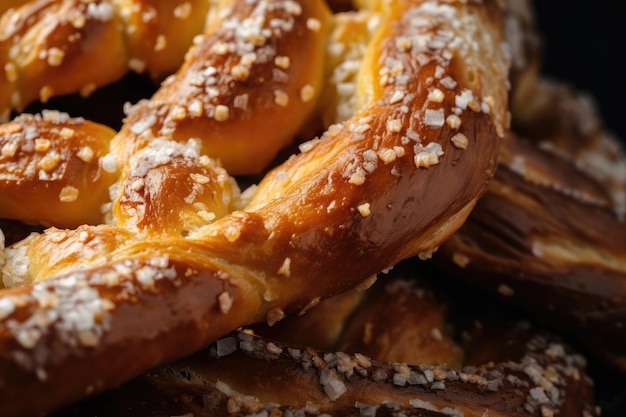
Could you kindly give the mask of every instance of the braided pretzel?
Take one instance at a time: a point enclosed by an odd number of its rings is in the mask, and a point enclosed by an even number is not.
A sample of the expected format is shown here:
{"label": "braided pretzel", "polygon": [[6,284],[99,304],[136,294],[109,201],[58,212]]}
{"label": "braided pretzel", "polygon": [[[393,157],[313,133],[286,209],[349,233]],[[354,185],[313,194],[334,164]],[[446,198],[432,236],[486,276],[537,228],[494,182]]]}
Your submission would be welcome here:
{"label": "braided pretzel", "polygon": [[[380,4],[382,23],[369,48],[362,75],[362,110],[344,124],[335,126],[265,177],[247,206],[219,164],[207,157],[213,139],[227,130],[250,125],[256,134],[268,119],[281,119],[286,130],[298,128],[314,105],[316,62],[300,66],[292,57],[288,80],[271,80],[242,110],[240,97],[277,67],[286,67],[283,54],[321,45],[327,18],[320,2],[264,1],[253,3],[237,0],[221,17],[221,24],[188,54],[188,60],[151,100],[139,104],[110,144],[110,154],[117,158],[121,172],[110,213],[113,222],[69,230],[49,229],[6,250],[5,280],[26,285],[2,291],[0,331],[0,409],[3,415],[23,415],[46,411],[90,393],[109,388],[157,364],[190,353],[243,324],[265,320],[275,322],[287,312],[307,309],[321,298],[341,292],[405,258],[431,251],[459,227],[492,176],[499,137],[506,129],[507,62],[503,51],[498,2],[464,3],[402,1]],[[56,148],[62,163],[81,156],[51,139],[38,144],[48,149],[43,157],[24,146],[39,129],[26,116],[1,137],[5,171],[28,176],[31,163],[47,172],[40,164]],[[88,123],[50,114],[35,119],[71,136],[65,128]],[[71,174],[65,183],[63,197],[71,202],[81,198]],[[239,48],[239,41],[264,59],[248,60]],[[208,87],[216,83],[217,95],[209,88],[206,96],[197,90],[199,79]],[[27,402],[18,400],[35,391],[47,393]],[[105,168],[112,158],[93,154]],[[191,127],[196,121],[206,130],[192,133]],[[215,65],[224,70],[213,80]],[[265,127],[262,132],[284,136]],[[219,156],[227,166],[228,154]],[[291,72],[303,68],[302,77]]]}
{"label": "braided pretzel", "polygon": [[[224,337],[210,347],[178,362],[151,370],[132,382],[102,396],[61,410],[59,415],[78,416],[93,412],[100,416],[187,415],[201,416],[279,415],[353,415],[480,416],[485,414],[503,416],[536,415],[597,415],[592,403],[592,385],[584,370],[584,360],[556,338],[536,331],[529,323],[512,323],[476,306],[479,295],[426,270],[414,261],[396,267],[387,278],[364,291],[354,291],[323,301],[306,315],[287,318],[271,328],[262,325]],[[444,284],[434,288],[426,282]],[[501,345],[511,346],[502,351]]]}
{"label": "braided pretzel", "polygon": [[184,54],[192,43],[194,36],[204,32],[208,13],[211,9],[213,1],[204,0],[140,1],[100,0],[85,1],[79,0],[48,0],[26,1],[5,1],[0,7],[0,68],[0,114],[5,121],[11,110],[21,111],[27,104],[38,99],[45,102],[51,97],[78,92],[87,96],[97,88],[117,80],[130,70],[140,73],[148,72],[152,78],[159,79],[174,72],[182,63]]}

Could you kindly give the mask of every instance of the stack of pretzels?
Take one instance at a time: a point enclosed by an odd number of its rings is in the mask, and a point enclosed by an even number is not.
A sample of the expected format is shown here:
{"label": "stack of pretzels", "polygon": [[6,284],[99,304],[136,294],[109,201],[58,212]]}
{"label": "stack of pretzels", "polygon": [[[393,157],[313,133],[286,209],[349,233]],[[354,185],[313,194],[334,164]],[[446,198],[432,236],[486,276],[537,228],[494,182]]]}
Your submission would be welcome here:
{"label": "stack of pretzels", "polygon": [[[617,140],[607,134],[589,102],[571,89],[542,79],[531,6],[524,1],[470,0],[325,1],[321,0],[16,0],[0,6],[0,113],[6,122],[0,126],[0,416],[71,415],[80,416],[357,415],[472,416],[598,416],[593,385],[582,356],[570,343],[626,373],[626,157]],[[159,84],[151,96],[124,105],[125,116],[117,127],[55,109],[55,97],[98,95],[131,71]],[[110,113],[109,102],[94,101],[98,112]],[[28,111],[33,101],[46,110]]]}

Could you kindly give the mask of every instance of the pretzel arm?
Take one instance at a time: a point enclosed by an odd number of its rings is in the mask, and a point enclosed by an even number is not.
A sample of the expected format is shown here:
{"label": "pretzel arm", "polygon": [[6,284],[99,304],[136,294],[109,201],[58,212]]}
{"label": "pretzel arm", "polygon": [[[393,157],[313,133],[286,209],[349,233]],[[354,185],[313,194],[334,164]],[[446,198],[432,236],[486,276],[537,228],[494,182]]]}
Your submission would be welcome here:
{"label": "pretzel arm", "polygon": [[102,222],[101,206],[110,201],[109,187],[118,180],[119,174],[114,164],[106,161],[111,159],[109,145],[116,132],[108,127],[53,111],[47,111],[40,115],[21,115],[10,122],[0,126],[0,217],[7,219],[18,219],[25,222],[47,226],[74,227],[84,223],[95,224]]}
{"label": "pretzel arm", "polygon": [[87,95],[96,89],[119,79],[130,70],[140,73],[147,71],[156,81],[174,72],[180,65],[195,36],[204,32],[206,19],[213,2],[204,0],[148,1],[126,0],[100,0],[89,2],[77,0],[35,0],[31,1],[12,1],[0,8],[0,119],[6,120],[12,110],[22,111],[24,107],[37,99],[45,103],[50,97],[73,93]]}
{"label": "pretzel arm", "polygon": [[[200,263],[186,256],[184,262],[169,261],[165,266],[154,266],[148,261],[117,262],[101,268],[92,268],[88,275],[80,272],[50,282],[45,281],[31,289],[8,291],[3,296],[3,308],[12,300],[20,305],[2,328],[2,366],[2,408],[3,415],[30,415],[43,412],[96,391],[112,387],[157,364],[191,352],[247,320],[256,313],[260,301],[248,294],[252,292],[244,280],[234,285],[223,279],[221,265],[215,265],[212,273],[206,261]],[[232,308],[220,307],[218,301],[224,292],[233,297]],[[20,401],[29,392],[46,392],[27,402]],[[155,281],[144,286],[135,286],[142,273],[146,279]],[[133,271],[132,280],[120,277],[120,271]],[[8,334],[16,331],[21,335],[17,340]]]}
{"label": "pretzel arm", "polygon": [[[296,289],[301,294],[309,294],[307,290],[320,291],[320,281],[306,278],[311,276],[326,277],[329,289],[342,291],[407,257],[420,254],[426,257],[461,224],[493,172],[494,154],[497,150],[498,140],[498,107],[490,114],[471,111],[460,112],[461,129],[469,144],[466,150],[458,149],[450,140],[457,132],[449,128],[435,129],[424,126],[428,91],[419,81],[428,79],[446,63],[435,54],[431,62],[416,69],[418,76],[402,87],[390,84],[371,98],[372,103],[346,123],[335,126],[319,139],[304,147],[306,151],[288,160],[265,177],[246,211],[226,217],[215,223],[208,233],[226,236],[215,244],[222,257],[247,265],[257,265],[270,280],[271,293],[284,294],[273,298],[290,299],[288,294]],[[385,72],[380,63],[410,58],[407,50],[398,53],[397,38],[415,36],[414,42],[428,39],[428,35],[411,32],[408,23],[412,17],[410,13],[403,22],[381,27],[394,27],[399,33],[379,33],[386,42],[373,42],[369,55],[382,57],[363,77]],[[490,75],[480,79],[483,94],[506,100],[502,91],[489,91],[489,83],[504,75],[497,66],[489,66]],[[456,107],[456,94],[464,89],[460,84],[437,107],[447,110]],[[393,102],[401,88],[422,93],[405,102]],[[275,274],[288,264],[288,279],[302,279],[298,285],[284,285],[284,279]],[[428,33],[436,32],[446,25],[435,15]],[[448,68],[457,80],[464,72],[455,68],[454,63]],[[438,161],[437,144],[443,152],[442,163],[424,161]],[[419,144],[411,140],[418,128],[421,136]],[[446,184],[446,193],[440,193],[436,184]],[[347,270],[354,271],[352,283],[345,275]],[[469,68],[480,73],[481,68],[469,64]],[[476,51],[478,56],[486,56],[487,51]],[[306,306],[310,297],[297,303]],[[337,264],[344,265],[345,270],[337,271]],[[461,11],[454,19],[464,20]],[[396,123],[403,127],[395,132]],[[470,57],[462,62],[472,62]],[[475,162],[478,156],[482,164]]]}
{"label": "pretzel arm", "polygon": [[617,214],[606,183],[599,183],[563,156],[539,149],[527,141],[509,138],[502,150],[501,165],[487,192],[462,228],[444,244],[434,258],[438,265],[514,303],[582,342],[589,350],[616,369],[626,370],[626,361],[623,353],[626,340],[620,327],[625,317],[626,279],[626,224]]}
{"label": "pretzel arm", "polygon": [[124,159],[155,137],[169,137],[184,143],[190,138],[202,138],[202,153],[219,160],[231,174],[255,174],[266,168],[280,150],[292,142],[294,135],[313,113],[322,87],[324,64],[324,39],[330,23],[330,14],[324,2],[318,1],[272,7],[264,3],[231,2],[233,6],[225,8],[210,35],[190,50],[183,67],[173,76],[168,78],[150,100],[139,102],[129,115],[118,139],[124,148]]}
{"label": "pretzel arm", "polygon": [[421,416],[493,416],[598,415],[593,405],[592,382],[586,374],[584,360],[557,337],[540,331],[529,323],[512,320],[501,313],[507,310],[493,304],[491,299],[443,275],[430,272],[421,261],[414,259],[396,266],[386,277],[365,290],[361,288],[321,302],[303,315],[287,318],[271,328],[261,324],[227,335],[209,347],[179,361],[155,368],[117,389],[60,410],[59,416],[80,416],[87,411],[103,417],[150,415],[238,416],[266,412],[279,415],[292,413],[327,414],[336,416],[385,415],[393,411],[398,415]]}

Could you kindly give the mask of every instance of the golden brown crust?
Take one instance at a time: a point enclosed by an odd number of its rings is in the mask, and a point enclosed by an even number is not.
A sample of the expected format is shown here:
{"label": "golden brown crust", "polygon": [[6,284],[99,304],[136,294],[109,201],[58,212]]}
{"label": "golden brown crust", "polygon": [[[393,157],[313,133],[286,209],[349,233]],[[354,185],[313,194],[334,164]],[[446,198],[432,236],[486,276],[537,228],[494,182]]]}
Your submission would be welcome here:
{"label": "golden brown crust", "polygon": [[169,1],[147,0],[61,0],[33,0],[4,3],[0,8],[0,119],[7,119],[11,110],[20,110],[35,100],[47,101],[50,97],[79,92],[86,96],[97,88],[117,80],[130,70],[140,73],[146,71],[157,80],[178,69],[195,36],[204,32],[206,15],[212,2],[201,0],[175,0]]}
{"label": "golden brown crust", "polygon": [[[97,391],[111,387],[163,361],[188,354],[245,323],[279,320],[285,312],[303,310],[313,299],[337,294],[407,257],[421,253],[427,255],[459,227],[492,176],[499,139],[506,127],[506,79],[508,62],[501,49],[503,38],[498,2],[464,3],[399,1],[391,5],[369,51],[363,74],[363,108],[351,119],[330,129],[321,138],[302,146],[303,152],[272,171],[259,185],[251,203],[205,224],[167,213],[168,208],[203,211],[213,203],[196,199],[201,193],[171,203],[158,198],[186,194],[176,188],[207,180],[212,191],[212,176],[196,170],[213,169],[214,164],[201,164],[210,135],[200,147],[187,131],[178,141],[148,133],[162,114],[148,112],[162,107],[159,98],[181,79],[190,75],[185,66],[151,101],[138,105],[110,146],[121,165],[121,182],[115,190],[110,225],[84,226],[72,231],[52,230],[5,250],[4,272],[12,279],[41,282],[2,292],[0,334],[0,410],[3,415],[22,415],[45,411],[85,395],[86,387]],[[219,45],[230,49],[231,36],[243,36],[243,43],[254,48],[275,45],[279,52],[290,21],[306,41],[316,47],[323,42],[325,9],[322,2],[240,2],[231,11],[241,32],[229,32],[227,19],[188,56]],[[270,84],[274,105],[267,111],[265,91],[252,109],[277,118],[284,98]],[[172,180],[155,189],[148,183],[182,160],[181,184]],[[244,58],[237,49],[230,55],[201,56],[230,70]],[[47,394],[27,403],[14,400],[36,390]],[[256,22],[258,16],[271,18],[269,35]],[[206,67],[201,86],[211,87],[211,70]],[[292,86],[302,100],[301,78]],[[304,119],[306,105],[292,110]],[[260,121],[244,118],[238,126],[249,120],[253,131]],[[241,95],[237,82],[228,99]],[[287,41],[285,53],[301,47]],[[273,60],[268,66],[286,66],[285,60]],[[173,134],[184,131],[184,117]],[[231,120],[216,121],[214,112],[210,127]],[[158,147],[155,158],[148,157],[153,145]]]}
{"label": "golden brown crust", "polygon": [[[90,14],[86,3],[76,0],[65,0],[60,2],[49,0],[39,0],[8,11],[3,14],[0,21],[0,53],[3,70],[0,77],[2,95],[0,97],[0,113],[3,118],[7,118],[11,109],[21,110],[27,104],[37,99],[44,101],[55,95],[78,91],[85,87],[105,84],[122,76],[127,70],[124,41],[118,30],[119,18],[113,13]],[[97,2],[103,4],[105,9],[112,13],[111,3],[106,2]],[[117,51],[112,54],[102,54],[101,51]]]}
{"label": "golden brown crust", "polygon": [[[221,339],[207,349],[176,363],[153,369],[136,380],[105,396],[62,410],[65,415],[80,415],[84,409],[106,416],[128,413],[138,416],[161,414],[178,415],[192,412],[195,416],[254,415],[261,413],[281,416],[305,412],[309,415],[355,415],[468,416],[489,414],[499,416],[597,415],[593,405],[592,385],[584,370],[585,361],[557,338],[537,331],[531,325],[484,314],[485,308],[476,307],[476,300],[484,301],[477,293],[452,285],[443,285],[445,296],[425,283],[445,280],[443,276],[430,275],[413,262],[394,270],[386,281],[381,281],[362,294],[363,302],[353,313],[367,320],[377,314],[386,317],[397,337],[389,341],[401,346],[414,327],[428,326],[418,316],[423,312],[444,317],[445,326],[459,338],[458,343],[464,347],[465,360],[452,366],[439,365],[419,355],[429,350],[415,345],[415,362],[390,361],[386,354],[370,356],[352,348],[321,351],[293,342],[289,343],[254,336],[250,331],[235,333]],[[304,315],[285,319],[293,323],[272,334],[281,337],[299,324],[306,327],[308,314],[317,315],[317,308],[328,309],[321,304]],[[405,315],[398,317],[402,323],[391,323],[395,301],[400,301]],[[331,328],[336,325],[332,319],[324,321]],[[456,344],[451,340],[439,345],[446,350],[446,343]],[[419,284],[413,281],[417,276],[424,280]],[[262,326],[256,326],[255,332],[263,331]],[[411,299],[412,303],[403,303],[402,299]],[[350,337],[348,328],[343,336]],[[409,275],[406,268],[414,269]]]}
{"label": "golden brown crust", "polygon": [[111,4],[122,19],[127,52],[128,65],[130,69],[136,72],[148,72],[153,79],[160,81],[178,69],[184,59],[185,54],[196,36],[203,34],[207,23],[207,15],[217,7],[217,0],[111,0]]}
{"label": "golden brown crust", "polygon": [[1,14],[12,8],[17,8],[31,1],[32,0],[8,0],[1,3],[0,8],[0,14]]}
{"label": "golden brown crust", "polygon": [[[513,130],[525,140],[512,136],[504,141],[499,156],[499,165],[494,180],[463,228],[444,245],[434,259],[438,265],[487,289],[531,312],[541,320],[565,332],[618,369],[626,370],[624,326],[626,291],[626,225],[624,221],[626,202],[626,153],[617,139],[607,132],[591,98],[569,86],[540,77],[538,73],[538,41],[534,31],[508,31],[509,43],[513,41],[519,46],[513,60],[511,112]],[[532,27],[532,15],[521,9],[509,14],[512,19],[509,27]]]}
{"label": "golden brown crust", "polygon": [[[222,277],[218,266],[212,274],[204,264],[201,271],[195,262],[161,259],[153,258],[147,262],[119,262],[91,271],[90,275],[75,273],[53,281],[44,281],[32,289],[5,290],[3,308],[10,299],[16,310],[2,330],[1,350],[5,359],[0,366],[2,381],[2,410],[4,415],[29,415],[38,414],[106,387],[113,387],[151,366],[191,352],[229,330],[256,312],[259,301],[245,282],[235,283]],[[226,311],[219,304],[220,294],[231,294],[233,305]],[[27,392],[47,392],[28,402],[19,401]],[[138,275],[122,277],[120,271],[137,271]],[[10,333],[22,335],[17,339],[8,337]],[[135,358],[129,361],[131,352]]]}
{"label": "golden brown crust", "polygon": [[136,142],[139,147],[154,137],[169,137],[184,143],[190,138],[202,138],[202,153],[219,160],[233,174],[258,173],[272,161],[277,152],[290,143],[300,127],[311,115],[322,87],[324,41],[329,23],[330,15],[323,2],[313,1],[286,7],[269,8],[263,3],[236,2],[220,16],[219,25],[189,51],[185,63],[177,73],[167,79],[151,100],[138,103],[130,113],[121,134],[120,140],[125,142],[125,155],[133,154],[137,149],[126,143]]}
{"label": "golden brown crust", "polygon": [[10,122],[0,126],[0,218],[15,219],[43,225],[55,225],[59,227],[75,227],[84,223],[98,224],[102,222],[101,206],[109,201],[109,187],[117,180],[117,167],[106,162],[110,157],[109,144],[115,133],[112,129],[78,118],[71,118],[66,114],[48,110],[41,115],[22,115]]}

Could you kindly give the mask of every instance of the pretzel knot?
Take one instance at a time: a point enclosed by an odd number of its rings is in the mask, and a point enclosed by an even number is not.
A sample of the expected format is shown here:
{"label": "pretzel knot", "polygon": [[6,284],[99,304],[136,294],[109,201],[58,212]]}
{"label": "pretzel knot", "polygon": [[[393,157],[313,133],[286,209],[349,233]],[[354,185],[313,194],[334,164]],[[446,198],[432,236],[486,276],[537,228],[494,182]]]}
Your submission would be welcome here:
{"label": "pretzel knot", "polygon": [[[357,76],[356,113],[344,122],[330,126],[321,136],[301,145],[299,153],[271,170],[258,185],[242,193],[230,175],[260,171],[308,123],[322,100],[326,41],[334,20],[322,1],[238,1],[221,5],[205,36],[195,42],[179,72],[165,80],[157,94],[128,110],[124,125],[118,133],[90,122],[54,112],[21,116],[0,128],[0,216],[56,226],[5,249],[3,275],[6,286],[0,294],[0,414],[23,415],[45,412],[95,391],[110,388],[158,364],[191,353],[244,324],[262,321],[276,322],[289,313],[305,311],[320,300],[353,287],[406,258],[429,255],[462,224],[494,173],[499,141],[507,127],[507,62],[498,1],[417,1],[373,2],[363,7],[379,17]],[[46,392],[31,401],[19,400],[34,392]]]}

